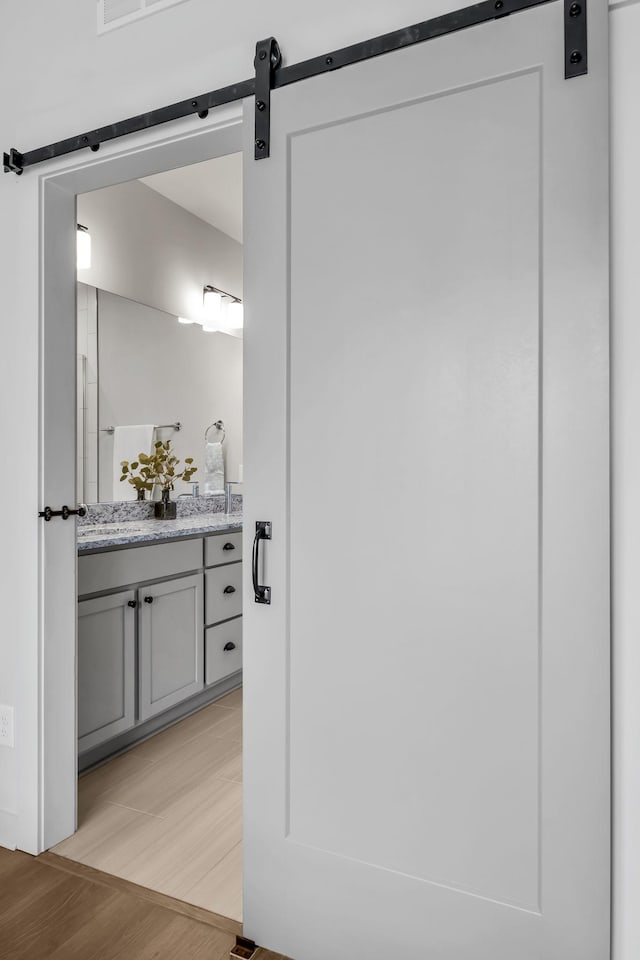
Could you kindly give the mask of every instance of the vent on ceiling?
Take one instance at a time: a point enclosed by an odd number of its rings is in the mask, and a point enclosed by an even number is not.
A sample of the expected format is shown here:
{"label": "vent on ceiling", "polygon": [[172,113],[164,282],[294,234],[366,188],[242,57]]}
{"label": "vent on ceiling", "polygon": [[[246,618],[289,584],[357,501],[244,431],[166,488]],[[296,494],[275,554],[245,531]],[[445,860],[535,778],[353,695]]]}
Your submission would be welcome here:
{"label": "vent on ceiling", "polygon": [[104,33],[160,11],[176,4],[185,2],[185,0],[97,0],[98,16],[98,34]]}

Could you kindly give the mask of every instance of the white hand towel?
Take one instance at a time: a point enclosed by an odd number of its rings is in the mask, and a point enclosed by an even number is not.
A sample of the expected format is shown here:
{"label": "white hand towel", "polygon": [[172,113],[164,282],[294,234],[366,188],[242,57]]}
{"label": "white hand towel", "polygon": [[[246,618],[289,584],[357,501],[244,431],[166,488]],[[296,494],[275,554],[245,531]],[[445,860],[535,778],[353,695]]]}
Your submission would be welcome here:
{"label": "white hand towel", "polygon": [[203,491],[204,495],[223,492],[225,479],[224,472],[224,462],[222,446],[221,442],[208,442],[205,446],[204,471],[204,478]]}
{"label": "white hand towel", "polygon": [[122,474],[121,462],[125,460],[130,462],[138,460],[140,452],[149,454],[151,452],[155,429],[155,425],[149,424],[145,425],[116,426],[113,437],[113,501],[137,499],[137,490],[126,481],[120,483],[120,478]]}

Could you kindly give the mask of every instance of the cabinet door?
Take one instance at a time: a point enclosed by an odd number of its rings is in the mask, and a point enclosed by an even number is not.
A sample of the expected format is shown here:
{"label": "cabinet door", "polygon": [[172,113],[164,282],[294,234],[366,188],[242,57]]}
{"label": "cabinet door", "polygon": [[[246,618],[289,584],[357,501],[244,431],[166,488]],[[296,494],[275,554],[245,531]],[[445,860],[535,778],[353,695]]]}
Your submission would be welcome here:
{"label": "cabinet door", "polygon": [[183,700],[203,689],[203,574],[195,574],[141,588],[139,592],[140,608],[139,620],[140,636],[140,719],[145,720]]}
{"label": "cabinet door", "polygon": [[127,591],[92,600],[81,601],[78,605],[78,748],[82,752],[132,727],[135,721],[135,591]]}

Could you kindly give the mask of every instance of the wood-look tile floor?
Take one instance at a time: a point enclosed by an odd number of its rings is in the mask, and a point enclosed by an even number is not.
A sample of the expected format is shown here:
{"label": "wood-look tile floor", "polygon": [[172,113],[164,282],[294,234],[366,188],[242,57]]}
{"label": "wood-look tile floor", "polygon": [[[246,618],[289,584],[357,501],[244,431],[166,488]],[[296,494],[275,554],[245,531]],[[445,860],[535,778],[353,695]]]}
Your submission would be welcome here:
{"label": "wood-look tile floor", "polygon": [[[37,858],[0,848],[0,892],[3,900],[0,915],[0,960],[183,960],[227,960],[241,926],[232,921],[49,853]],[[279,954],[260,949],[255,960],[287,960]]]}
{"label": "wood-look tile floor", "polygon": [[241,871],[242,813],[242,692],[240,688],[79,779],[78,786],[78,832],[52,849],[53,853],[240,922],[242,915],[242,875]]}

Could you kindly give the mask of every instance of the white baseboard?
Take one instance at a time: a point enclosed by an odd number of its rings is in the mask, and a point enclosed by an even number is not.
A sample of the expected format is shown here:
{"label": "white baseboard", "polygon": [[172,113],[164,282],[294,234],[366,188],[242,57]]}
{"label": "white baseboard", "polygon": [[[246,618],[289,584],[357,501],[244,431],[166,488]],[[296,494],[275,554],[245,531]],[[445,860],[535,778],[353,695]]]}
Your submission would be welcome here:
{"label": "white baseboard", "polygon": [[16,814],[0,808],[0,847],[4,847],[10,850],[16,850],[16,823],[17,819]]}

